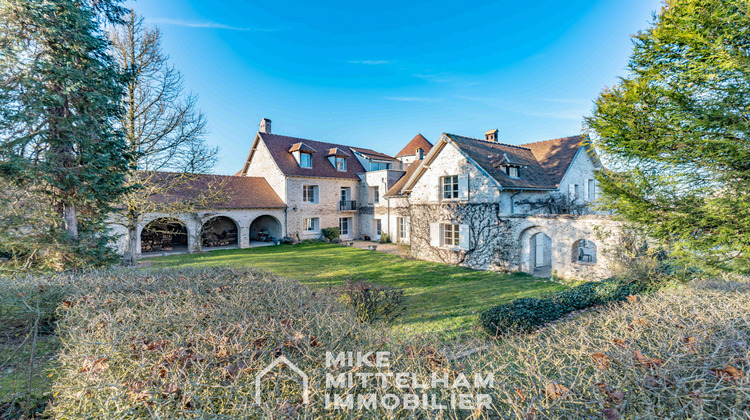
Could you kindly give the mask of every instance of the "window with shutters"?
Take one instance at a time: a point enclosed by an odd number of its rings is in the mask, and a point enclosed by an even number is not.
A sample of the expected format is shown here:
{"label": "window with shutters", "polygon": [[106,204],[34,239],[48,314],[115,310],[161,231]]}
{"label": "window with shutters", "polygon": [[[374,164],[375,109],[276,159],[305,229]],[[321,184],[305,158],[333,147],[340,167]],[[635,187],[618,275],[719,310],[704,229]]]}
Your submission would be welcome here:
{"label": "window with shutters", "polygon": [[304,228],[306,232],[317,232],[319,229],[319,218],[307,218],[305,219],[304,220]]}
{"label": "window with shutters", "polygon": [[445,200],[451,200],[459,198],[459,185],[458,176],[447,176],[442,178],[442,198]]}
{"label": "window with shutters", "polygon": [[406,222],[406,218],[402,217],[398,217],[397,220],[397,235],[399,240],[405,240],[406,238],[406,233],[407,229]]}
{"label": "window with shutters", "polygon": [[459,224],[442,223],[440,228],[441,232],[441,245],[447,247],[459,247]]}
{"label": "window with shutters", "polygon": [[318,185],[303,185],[303,202],[308,203],[318,203]]}

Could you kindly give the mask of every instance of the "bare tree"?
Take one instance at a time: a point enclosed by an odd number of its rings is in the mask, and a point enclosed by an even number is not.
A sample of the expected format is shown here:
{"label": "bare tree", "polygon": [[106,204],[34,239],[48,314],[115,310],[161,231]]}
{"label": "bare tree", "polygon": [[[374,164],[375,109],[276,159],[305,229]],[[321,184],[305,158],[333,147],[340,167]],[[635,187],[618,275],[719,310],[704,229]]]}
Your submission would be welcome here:
{"label": "bare tree", "polygon": [[[123,265],[134,265],[137,261],[137,228],[144,214],[155,212],[166,214],[176,214],[189,212],[216,199],[220,188],[216,185],[209,186],[204,194],[191,195],[191,200],[177,200],[180,190],[195,188],[196,174],[209,172],[216,163],[218,148],[210,146],[204,141],[207,133],[205,116],[196,108],[197,96],[184,92],[182,75],[172,66],[161,48],[161,35],[159,29],[145,25],[144,19],[131,10],[124,23],[110,30],[112,53],[118,63],[130,75],[123,100],[124,112],[119,124],[125,133],[131,154],[133,171],[128,178],[129,193],[123,201],[124,216],[116,220],[128,230]],[[213,177],[214,182],[220,182],[220,178]],[[162,171],[171,171],[168,177]]]}

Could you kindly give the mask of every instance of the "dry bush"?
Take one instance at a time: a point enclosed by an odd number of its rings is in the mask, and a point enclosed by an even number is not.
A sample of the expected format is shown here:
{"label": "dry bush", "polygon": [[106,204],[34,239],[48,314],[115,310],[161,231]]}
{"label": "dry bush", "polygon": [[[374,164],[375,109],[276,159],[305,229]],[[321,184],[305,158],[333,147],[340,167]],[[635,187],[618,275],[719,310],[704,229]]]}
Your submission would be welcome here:
{"label": "dry bush", "polygon": [[[748,380],[750,337],[750,280],[705,280],[599,308],[546,327],[533,334],[507,337],[500,341],[440,342],[432,337],[393,337],[386,331],[358,322],[354,313],[330,297],[319,294],[295,282],[255,271],[222,269],[188,270],[145,271],[121,270],[87,274],[63,282],[71,293],[58,308],[58,330],[63,346],[50,414],[62,418],[217,418],[469,418],[741,418],[750,408]],[[344,395],[393,393],[402,396],[415,390],[356,385],[342,389],[325,389],[325,374],[366,372],[410,372],[423,384],[434,374],[452,378],[494,373],[494,389],[458,390],[491,394],[492,408],[477,410],[394,409],[358,410],[326,410],[323,396],[333,392]],[[282,353],[310,376],[310,405],[301,404],[301,392],[290,369],[274,369],[263,383],[264,403],[254,405],[254,376]],[[390,367],[325,367],[325,352],[390,351]],[[451,392],[443,387],[424,391],[445,402]]]}

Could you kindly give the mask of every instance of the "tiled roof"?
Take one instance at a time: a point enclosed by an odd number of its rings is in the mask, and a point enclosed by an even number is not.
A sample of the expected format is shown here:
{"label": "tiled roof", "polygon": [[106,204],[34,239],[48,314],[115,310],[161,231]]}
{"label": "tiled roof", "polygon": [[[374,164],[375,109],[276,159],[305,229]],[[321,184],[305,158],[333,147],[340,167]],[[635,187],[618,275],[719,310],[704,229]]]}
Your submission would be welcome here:
{"label": "tiled roof", "polygon": [[[149,201],[156,204],[165,204],[181,202],[201,203],[202,208],[227,209],[274,208],[282,208],[287,207],[263,177],[249,177],[201,174],[189,175],[167,172],[155,172],[146,175],[147,182],[152,184],[173,185],[175,186],[161,194],[149,196]],[[206,195],[207,191],[211,191],[209,195],[216,198],[207,203],[201,197]],[[152,190],[157,191],[162,188],[158,186]],[[146,185],[146,190],[150,189]]]}
{"label": "tiled roof", "polygon": [[332,156],[338,157],[342,157],[346,158],[351,156],[352,155],[344,151],[340,148],[339,147],[329,148],[326,154],[327,157]]}
{"label": "tiled roof", "polygon": [[[556,185],[550,178],[545,170],[539,163],[531,150],[527,148],[477,139],[445,133],[466,155],[474,161],[500,184],[505,188],[518,189],[555,189]],[[519,170],[520,178],[509,178],[497,163],[500,156],[504,158],[507,154],[507,159],[515,165],[522,166]]]}
{"label": "tiled roof", "polygon": [[396,156],[396,157],[416,155],[416,150],[419,148],[423,148],[425,156],[430,151],[434,144],[431,143],[420,134],[417,134]]}
{"label": "tiled roof", "polygon": [[406,171],[401,177],[383,196],[392,197],[399,196],[401,195],[401,191],[405,184],[413,174],[418,168],[422,162],[422,160],[418,160],[411,163],[408,167]]}
{"label": "tiled roof", "polygon": [[368,149],[357,147],[350,147],[350,149],[372,159],[391,160],[396,160],[395,158],[389,155],[378,152]]}
{"label": "tiled roof", "polygon": [[266,145],[271,155],[282,172],[287,176],[300,176],[338,178],[361,180],[357,173],[366,172],[357,158],[347,158],[347,171],[339,171],[333,166],[324,153],[312,153],[312,168],[301,168],[289,150],[297,143],[302,143],[316,150],[325,151],[336,147],[350,155],[354,154],[348,146],[273,134],[259,132],[258,134]]}
{"label": "tiled roof", "polygon": [[579,148],[580,148],[586,139],[579,135],[526,144],[521,146],[530,149],[538,161],[545,170],[551,179],[556,185],[560,183],[568,168],[572,162]]}
{"label": "tiled roof", "polygon": [[317,151],[311,147],[301,142],[292,145],[290,149],[287,151],[291,152],[289,153],[297,151],[311,153],[316,153]]}

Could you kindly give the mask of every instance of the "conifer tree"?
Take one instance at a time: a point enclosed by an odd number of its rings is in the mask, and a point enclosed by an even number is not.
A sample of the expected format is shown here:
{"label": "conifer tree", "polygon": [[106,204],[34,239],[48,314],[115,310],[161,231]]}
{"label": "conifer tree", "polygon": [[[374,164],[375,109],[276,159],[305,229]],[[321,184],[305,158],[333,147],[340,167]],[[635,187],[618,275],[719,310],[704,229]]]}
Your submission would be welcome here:
{"label": "conifer tree", "polygon": [[122,132],[116,129],[115,123],[121,112],[121,99],[125,78],[110,56],[104,25],[119,22],[124,11],[119,0],[63,0],[47,1],[25,0],[4,0],[0,5],[0,175],[4,181],[42,197],[57,210],[58,218],[48,226],[30,226],[31,229],[44,229],[53,242],[67,249],[62,253],[85,255],[96,260],[102,257],[107,238],[102,224],[112,205],[124,191],[124,176],[128,169],[127,147]]}
{"label": "conifer tree", "polygon": [[651,26],[634,37],[634,49],[628,65],[629,74],[611,89],[606,89],[596,101],[594,113],[586,122],[610,168],[599,176],[607,207],[644,230],[675,255],[712,266],[726,267],[729,263],[747,268],[750,255],[750,53],[750,11],[746,0],[668,0]]}

